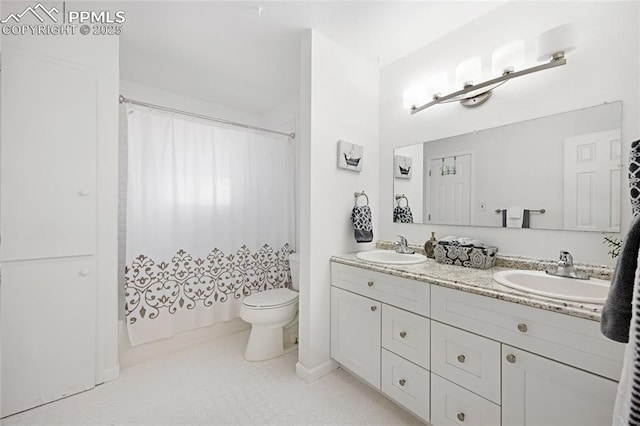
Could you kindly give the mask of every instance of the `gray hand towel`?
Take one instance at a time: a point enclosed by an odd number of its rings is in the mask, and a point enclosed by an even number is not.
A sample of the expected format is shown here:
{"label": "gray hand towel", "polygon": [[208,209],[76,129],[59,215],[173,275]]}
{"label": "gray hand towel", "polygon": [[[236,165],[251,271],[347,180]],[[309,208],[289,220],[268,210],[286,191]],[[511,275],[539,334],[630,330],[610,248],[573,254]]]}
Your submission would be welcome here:
{"label": "gray hand towel", "polygon": [[638,255],[640,248],[640,215],[636,215],[633,219],[623,243],[614,272],[609,293],[603,308],[600,326],[602,334],[612,340],[624,343],[628,342],[630,324],[632,313],[632,299],[635,275],[638,264]]}
{"label": "gray hand towel", "polygon": [[372,216],[371,211],[368,205],[364,206],[359,206],[355,205],[352,210],[351,218],[354,228],[354,235],[357,243],[365,243],[373,241],[372,220]]}

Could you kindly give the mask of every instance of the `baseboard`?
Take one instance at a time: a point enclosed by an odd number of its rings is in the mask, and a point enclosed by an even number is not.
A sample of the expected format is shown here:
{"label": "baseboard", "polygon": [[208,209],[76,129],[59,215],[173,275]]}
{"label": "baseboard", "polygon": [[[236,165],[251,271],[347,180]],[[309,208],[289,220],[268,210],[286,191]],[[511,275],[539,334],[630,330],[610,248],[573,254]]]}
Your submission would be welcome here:
{"label": "baseboard", "polygon": [[104,382],[107,382],[118,379],[120,374],[120,366],[118,363],[116,366],[106,370],[105,369],[103,374]]}
{"label": "baseboard", "polygon": [[313,382],[319,379],[334,370],[338,368],[339,364],[332,359],[331,359],[320,365],[313,368],[308,368],[303,365],[299,362],[296,365],[296,374],[304,380],[309,383]]}

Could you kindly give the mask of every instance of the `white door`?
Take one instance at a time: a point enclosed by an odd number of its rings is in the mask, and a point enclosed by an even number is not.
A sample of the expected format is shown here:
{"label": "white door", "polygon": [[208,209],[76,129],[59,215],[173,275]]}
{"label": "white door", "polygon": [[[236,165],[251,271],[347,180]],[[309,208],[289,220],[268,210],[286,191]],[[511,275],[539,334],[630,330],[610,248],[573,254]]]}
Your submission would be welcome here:
{"label": "white door", "polygon": [[331,357],[376,388],[380,390],[381,338],[381,303],[335,287],[331,287]]}
{"label": "white door", "polygon": [[2,87],[2,135],[0,173],[0,207],[2,244],[0,248],[0,260],[4,261],[94,254],[96,250],[96,161],[97,79],[95,74],[71,65],[45,58],[33,56],[11,49],[3,50]]}
{"label": "white door", "polygon": [[598,426],[611,424],[617,388],[617,382],[517,349],[503,345],[502,354],[502,425],[509,426]]}
{"label": "white door", "polygon": [[21,411],[94,387],[95,382],[96,282],[96,266],[92,257],[86,258],[45,260],[2,263],[2,296],[0,302],[0,318],[2,341],[2,375],[1,392],[3,417]]}
{"label": "white door", "polygon": [[600,132],[566,138],[564,144],[564,229],[573,230],[605,230],[609,232],[620,232],[620,211],[621,153],[620,128],[608,131]]}
{"label": "white door", "polygon": [[429,170],[427,174],[428,183],[426,187],[429,194],[424,198],[428,201],[427,212],[427,221],[431,223],[466,225],[470,224],[471,186],[471,154],[451,156],[429,160]]}

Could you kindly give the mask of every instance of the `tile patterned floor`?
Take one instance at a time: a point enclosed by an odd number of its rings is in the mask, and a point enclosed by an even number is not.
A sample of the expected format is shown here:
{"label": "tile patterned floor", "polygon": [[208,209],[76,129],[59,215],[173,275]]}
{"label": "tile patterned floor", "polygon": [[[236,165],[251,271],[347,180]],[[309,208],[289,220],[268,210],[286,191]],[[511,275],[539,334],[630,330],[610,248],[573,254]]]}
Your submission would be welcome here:
{"label": "tile patterned floor", "polygon": [[249,332],[243,332],[197,346],[193,348],[123,370],[120,379],[99,386],[92,390],[2,419],[2,425],[265,425],[418,425],[418,420],[341,369],[337,370],[309,385],[295,375],[296,351],[279,358],[259,363],[246,362],[242,356]]}

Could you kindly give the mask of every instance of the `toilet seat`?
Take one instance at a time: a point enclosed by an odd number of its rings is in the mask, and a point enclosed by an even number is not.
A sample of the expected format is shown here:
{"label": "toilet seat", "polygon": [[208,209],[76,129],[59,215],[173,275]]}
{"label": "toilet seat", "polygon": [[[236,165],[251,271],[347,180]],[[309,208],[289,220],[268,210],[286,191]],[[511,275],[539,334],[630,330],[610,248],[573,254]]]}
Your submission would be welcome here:
{"label": "toilet seat", "polygon": [[244,307],[251,309],[270,309],[289,305],[298,302],[298,292],[285,288],[278,288],[252,294],[244,299],[243,302]]}

